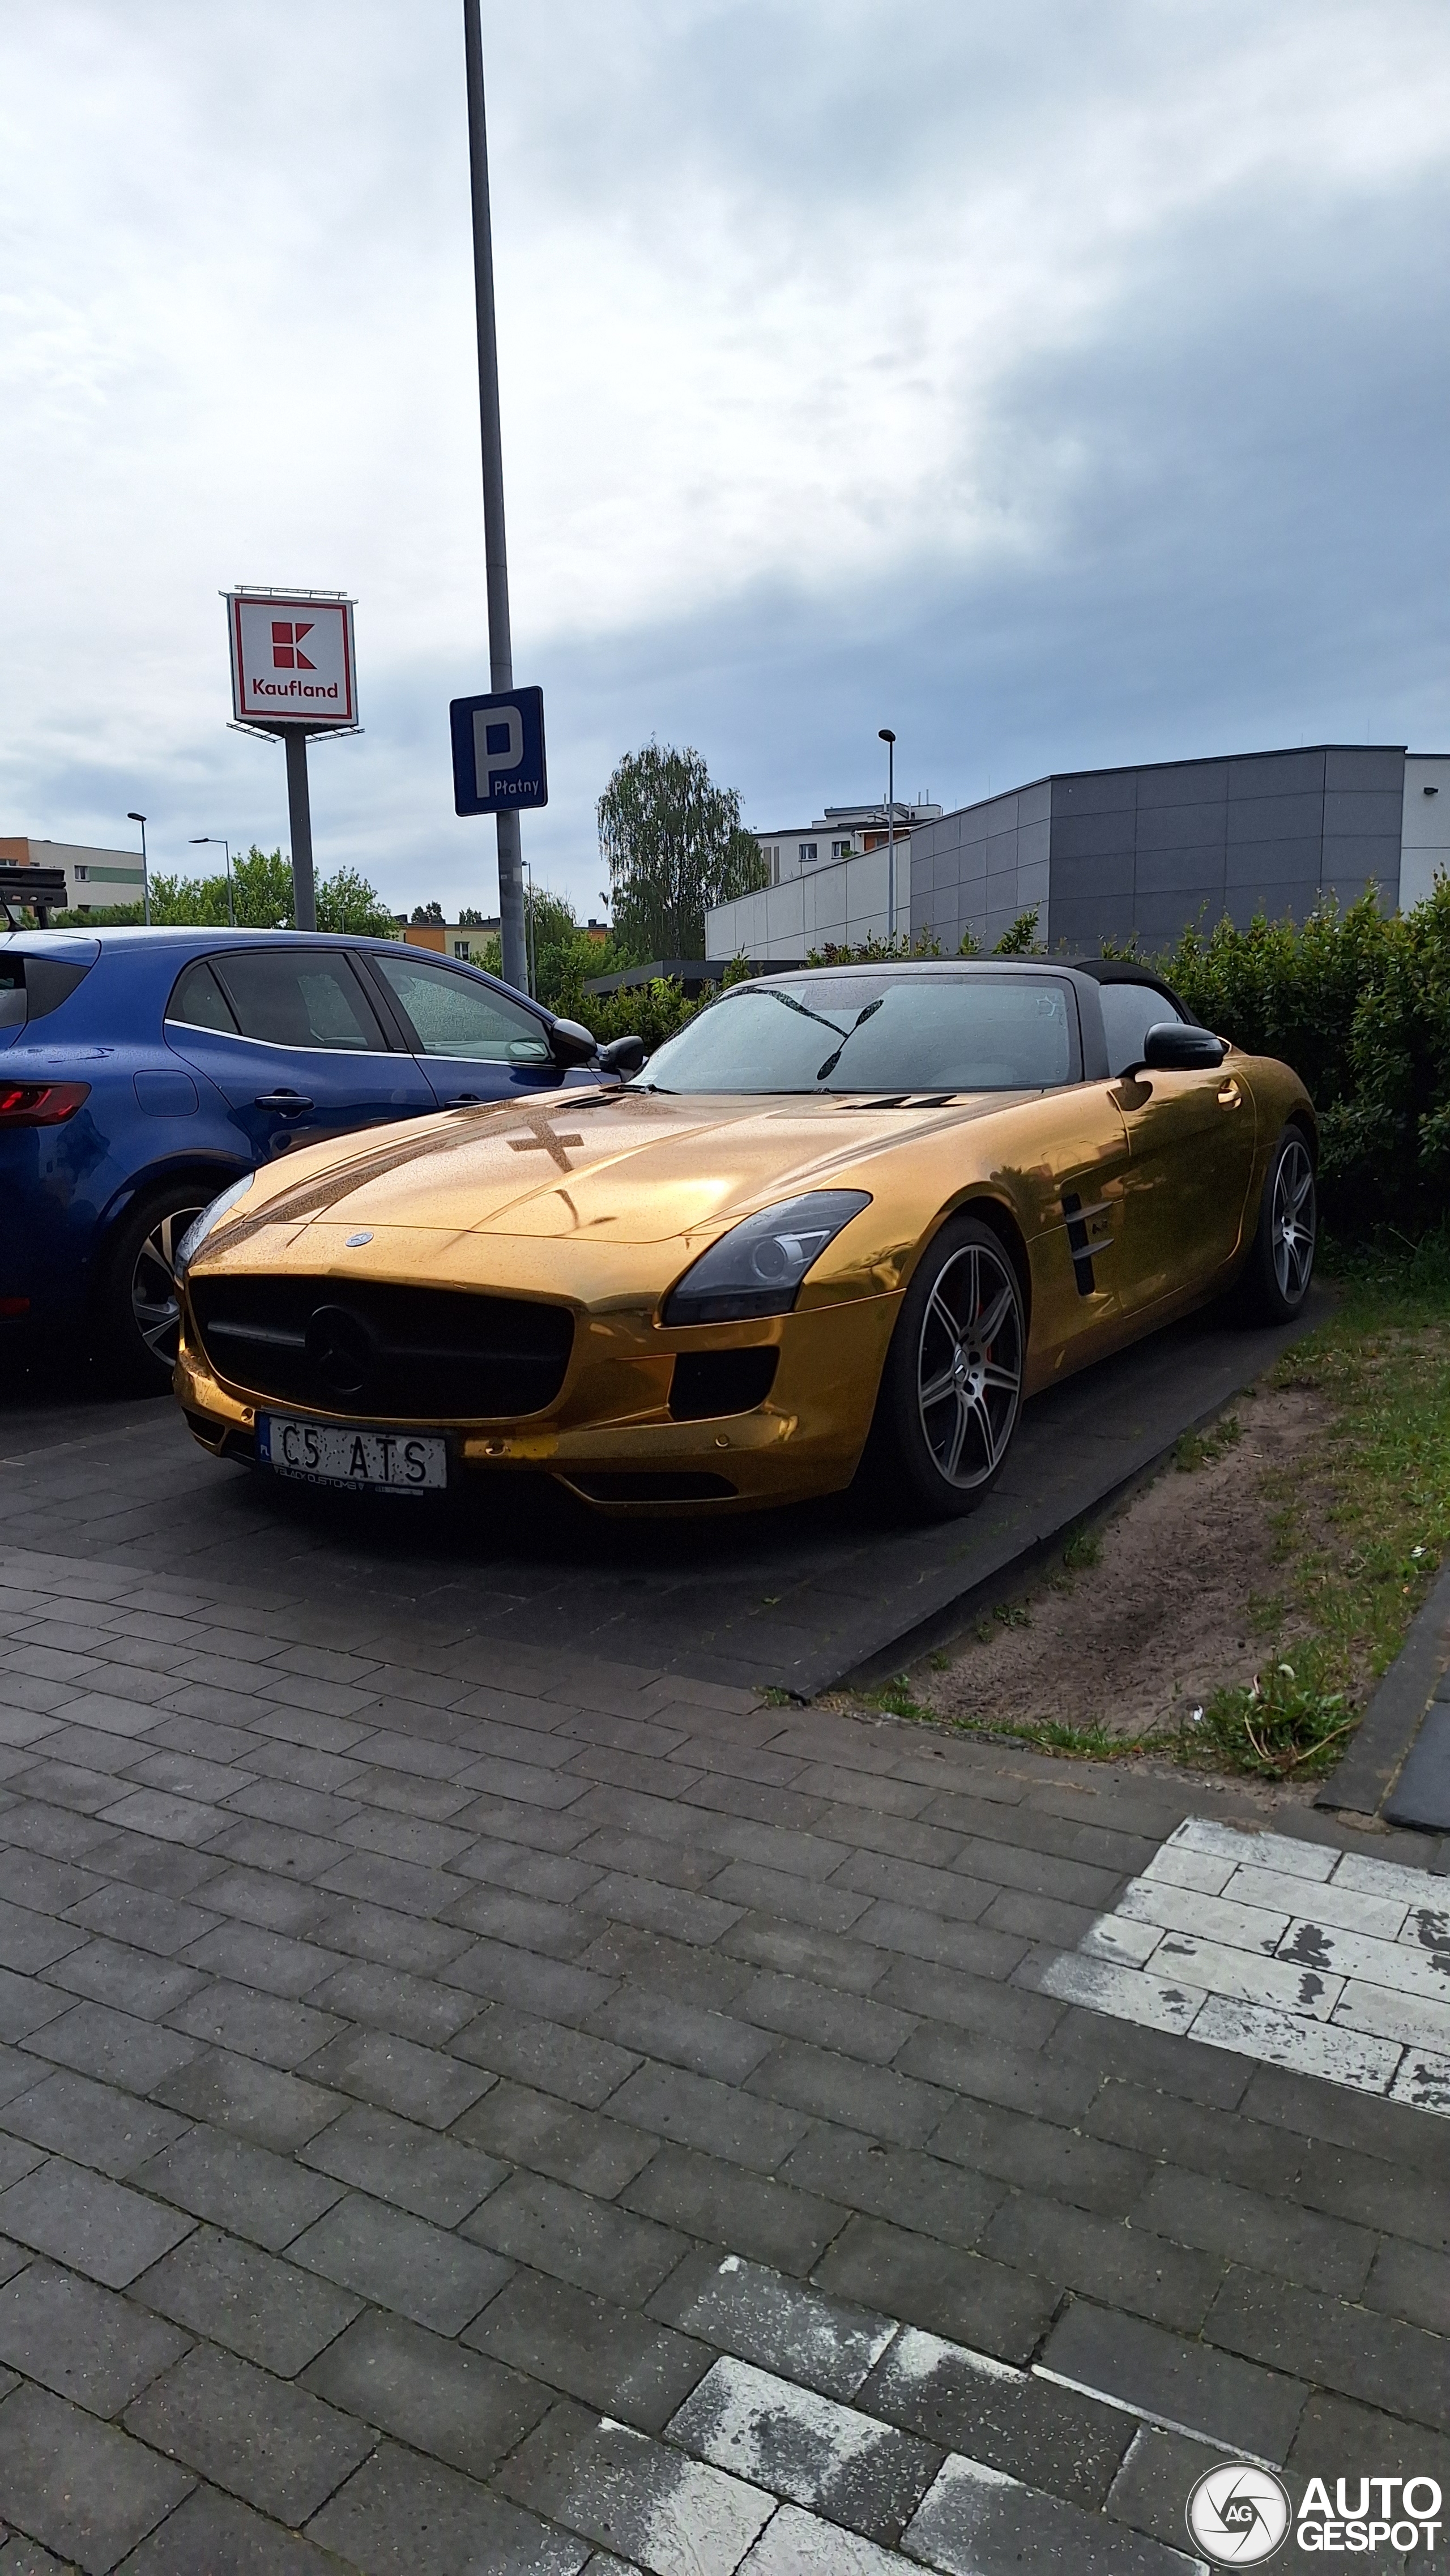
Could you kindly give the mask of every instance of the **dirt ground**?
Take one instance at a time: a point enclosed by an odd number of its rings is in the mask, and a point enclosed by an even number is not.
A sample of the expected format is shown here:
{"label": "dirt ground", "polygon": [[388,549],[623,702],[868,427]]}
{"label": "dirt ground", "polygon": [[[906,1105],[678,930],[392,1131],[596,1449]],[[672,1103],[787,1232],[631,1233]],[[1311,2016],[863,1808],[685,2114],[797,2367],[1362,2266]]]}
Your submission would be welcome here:
{"label": "dirt ground", "polygon": [[1283,1585],[1274,1521],[1283,1497],[1262,1491],[1301,1470],[1295,1500],[1313,1522],[1330,1504],[1318,1448],[1332,1408],[1314,1392],[1292,1388],[1241,1397],[1224,1420],[1240,1433],[1189,1471],[1173,1463],[1097,1530],[1097,1561],[1068,1571],[1060,1562],[947,1651],[913,1668],[913,1694],[942,1715],[993,1721],[1051,1720],[1100,1725],[1127,1738],[1174,1723],[1219,1687],[1250,1682],[1267,1649],[1267,1628],[1291,1642],[1293,1618],[1274,1620],[1272,1606]]}

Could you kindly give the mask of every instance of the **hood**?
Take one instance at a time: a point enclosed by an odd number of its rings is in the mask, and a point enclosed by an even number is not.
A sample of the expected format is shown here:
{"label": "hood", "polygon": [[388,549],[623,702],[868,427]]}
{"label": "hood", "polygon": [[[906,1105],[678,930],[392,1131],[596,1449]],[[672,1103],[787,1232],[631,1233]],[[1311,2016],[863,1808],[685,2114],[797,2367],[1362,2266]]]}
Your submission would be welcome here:
{"label": "hood", "polygon": [[651,1244],[701,1231],[712,1233],[744,1214],[806,1190],[836,1185],[868,1161],[936,1130],[994,1114],[1025,1095],[999,1093],[884,1104],[872,1098],[674,1096],[635,1091],[576,1091],[453,1113],[375,1138],[314,1149],[264,1178],[265,1202],[248,1199],[216,1235],[217,1249],[233,1249],[262,1226],[349,1222],[355,1226],[516,1237],[581,1237],[624,1244]]}

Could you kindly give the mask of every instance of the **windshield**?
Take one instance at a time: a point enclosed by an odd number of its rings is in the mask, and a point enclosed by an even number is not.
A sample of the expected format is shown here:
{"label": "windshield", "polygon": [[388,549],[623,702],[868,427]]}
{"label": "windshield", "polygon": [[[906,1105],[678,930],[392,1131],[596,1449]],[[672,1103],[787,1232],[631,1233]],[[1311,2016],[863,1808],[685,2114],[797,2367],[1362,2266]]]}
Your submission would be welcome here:
{"label": "windshield", "polygon": [[894,974],[888,969],[878,975],[820,976],[739,984],[716,1001],[652,1056],[641,1086],[686,1093],[943,1093],[1050,1088],[1079,1078],[1074,999],[1068,984],[1041,976]]}

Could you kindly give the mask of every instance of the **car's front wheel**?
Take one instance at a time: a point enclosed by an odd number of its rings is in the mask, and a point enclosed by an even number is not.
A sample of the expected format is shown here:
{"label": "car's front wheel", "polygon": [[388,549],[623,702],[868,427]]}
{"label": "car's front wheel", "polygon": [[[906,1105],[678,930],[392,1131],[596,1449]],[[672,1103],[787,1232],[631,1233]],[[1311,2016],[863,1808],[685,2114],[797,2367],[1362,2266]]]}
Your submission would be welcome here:
{"label": "car's front wheel", "polygon": [[964,1217],[949,1221],[927,1247],[906,1294],[889,1350],[860,1479],[862,1490],[919,1516],[942,1518],[968,1513],[984,1499],[1002,1470],[1020,1410],[1026,1351],[1026,1324],[1022,1292],[1013,1262],[998,1236],[980,1220]]}
{"label": "car's front wheel", "polygon": [[170,1386],[179,1340],[180,1304],[175,1272],[175,1253],[182,1236],[208,1200],[194,1182],[177,1184],[146,1196],[121,1218],[110,1241],[98,1285],[97,1338],[101,1355],[118,1381],[138,1392],[163,1392]]}
{"label": "car's front wheel", "polygon": [[1271,1156],[1262,1194],[1257,1228],[1239,1284],[1242,1304],[1255,1320],[1271,1323],[1291,1321],[1300,1311],[1310,1287],[1317,1245],[1317,1201],[1314,1168],[1308,1144],[1300,1127],[1289,1125],[1282,1132]]}

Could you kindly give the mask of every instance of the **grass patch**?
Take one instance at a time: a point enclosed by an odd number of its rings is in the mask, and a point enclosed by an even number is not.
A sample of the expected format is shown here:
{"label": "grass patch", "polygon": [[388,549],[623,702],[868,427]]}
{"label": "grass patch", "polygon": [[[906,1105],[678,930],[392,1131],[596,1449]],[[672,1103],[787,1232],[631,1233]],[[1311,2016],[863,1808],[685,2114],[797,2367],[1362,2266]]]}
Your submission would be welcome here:
{"label": "grass patch", "polygon": [[[1179,1724],[1126,1738],[1099,1726],[1045,1720],[1004,1723],[986,1714],[948,1717],[915,1701],[905,1676],[875,1696],[875,1704],[903,1719],[1081,1758],[1107,1760],[1146,1755],[1272,1779],[1315,1779],[1341,1758],[1376,1681],[1392,1661],[1436,1571],[1450,1556],[1450,1227],[1414,1244],[1384,1232],[1362,1245],[1327,1247],[1323,1269],[1342,1292],[1334,1313],[1271,1371],[1266,1386],[1312,1393],[1325,1401],[1328,1423],[1307,1457],[1261,1478],[1258,1493],[1229,1494],[1215,1509],[1268,1509],[1282,1579],[1272,1600],[1247,1605],[1263,1641],[1263,1659],[1251,1684],[1217,1692]],[[1178,1442],[1173,1464],[1188,1473],[1230,1453],[1242,1434],[1236,1414]],[[1101,1553],[1097,1533],[1079,1529],[1063,1548],[1065,1570],[1087,1570]],[[1014,1602],[976,1623],[978,1638],[1030,1621],[1028,1605]]]}
{"label": "grass patch", "polygon": [[1071,1532],[1064,1546],[1062,1558],[1063,1567],[1070,1574],[1090,1570],[1098,1565],[1102,1554],[1102,1539],[1099,1531],[1081,1524]]}
{"label": "grass patch", "polygon": [[1175,1469],[1187,1473],[1194,1472],[1224,1457],[1242,1439],[1242,1426],[1236,1415],[1226,1415],[1202,1432],[1191,1431],[1182,1435],[1175,1444],[1172,1455]]}

